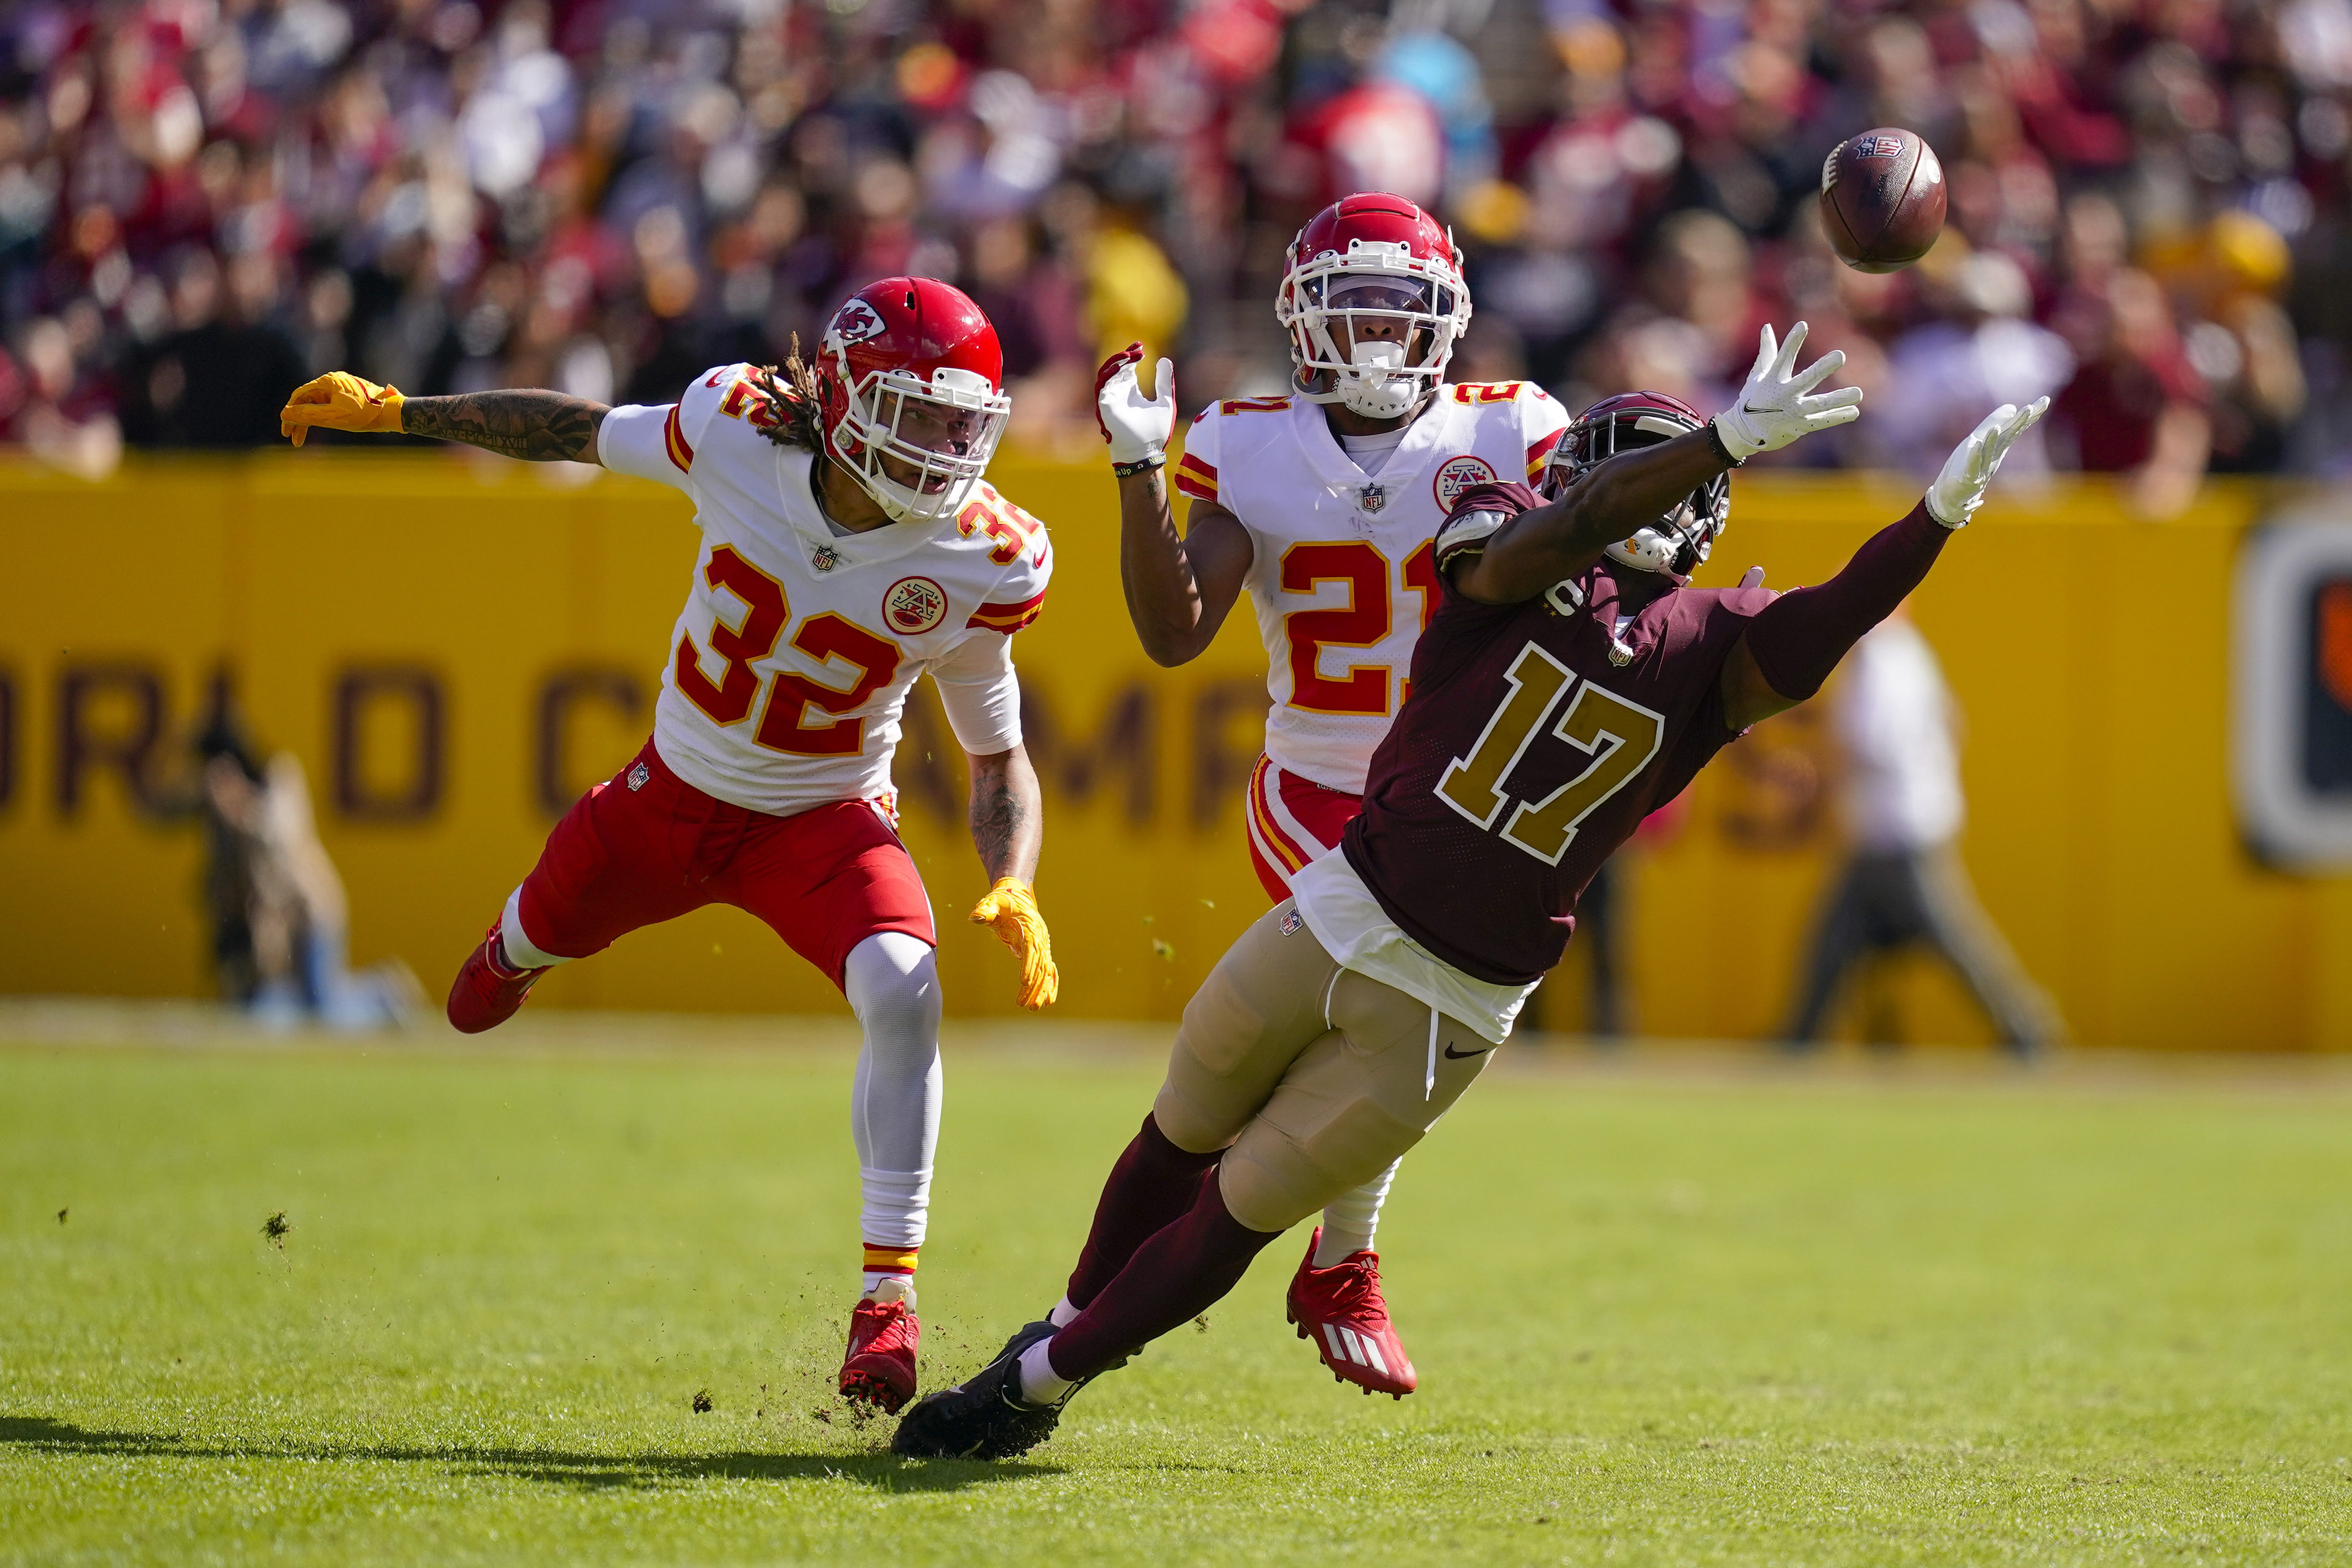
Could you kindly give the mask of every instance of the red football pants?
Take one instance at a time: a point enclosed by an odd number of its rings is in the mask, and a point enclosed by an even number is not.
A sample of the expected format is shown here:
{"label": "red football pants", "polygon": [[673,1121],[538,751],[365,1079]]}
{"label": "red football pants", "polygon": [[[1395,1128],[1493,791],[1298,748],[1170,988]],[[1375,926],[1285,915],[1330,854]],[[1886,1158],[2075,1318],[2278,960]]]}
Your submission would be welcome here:
{"label": "red football pants", "polygon": [[1361,810],[1362,797],[1326,787],[1282,770],[1263,754],[1255,768],[1247,791],[1246,812],[1252,860],[1268,897],[1277,902],[1290,895],[1290,874],[1337,847],[1345,827]]}
{"label": "red football pants", "polygon": [[520,893],[523,936],[541,952],[569,958],[593,955],[626,932],[718,903],[738,907],[766,921],[788,945],[840,986],[846,956],[865,938],[883,931],[901,931],[937,945],[930,907],[919,873],[877,803],[837,802],[788,816],[772,816],[719,801],[672,773],[649,739],[635,759],[611,780],[593,787],[559,822]]}

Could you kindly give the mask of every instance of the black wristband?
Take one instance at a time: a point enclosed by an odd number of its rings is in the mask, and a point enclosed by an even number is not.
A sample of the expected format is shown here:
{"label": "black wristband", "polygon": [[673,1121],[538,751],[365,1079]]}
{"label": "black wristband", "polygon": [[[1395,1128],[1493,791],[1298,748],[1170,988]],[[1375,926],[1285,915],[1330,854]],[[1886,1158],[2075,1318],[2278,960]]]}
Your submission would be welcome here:
{"label": "black wristband", "polygon": [[1162,468],[1165,464],[1165,454],[1156,454],[1130,462],[1114,462],[1112,466],[1114,474],[1120,479],[1132,477]]}
{"label": "black wristband", "polygon": [[1705,426],[1711,448],[1717,458],[1730,468],[1738,468],[1744,465],[1745,459],[1733,456],[1723,439],[1715,421],[1711,417]]}

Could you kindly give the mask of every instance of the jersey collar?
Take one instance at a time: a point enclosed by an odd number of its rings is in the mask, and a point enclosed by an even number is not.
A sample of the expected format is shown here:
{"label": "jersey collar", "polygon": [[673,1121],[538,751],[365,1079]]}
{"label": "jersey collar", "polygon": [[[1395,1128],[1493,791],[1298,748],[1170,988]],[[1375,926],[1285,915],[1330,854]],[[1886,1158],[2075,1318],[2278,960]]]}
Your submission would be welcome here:
{"label": "jersey collar", "polygon": [[802,553],[814,570],[824,572],[881,563],[899,558],[939,539],[943,531],[957,526],[952,516],[920,524],[896,522],[861,533],[835,534],[815,496],[817,454],[779,447],[777,450],[777,480],[782,510],[795,537]]}
{"label": "jersey collar", "polygon": [[1407,490],[1441,454],[1456,455],[1466,448],[1468,431],[1458,429],[1458,417],[1471,411],[1453,400],[1450,385],[1440,384],[1429,405],[1416,417],[1377,476],[1367,476],[1339,443],[1325,416],[1325,405],[1295,396],[1290,404],[1294,434],[1307,467],[1318,485],[1351,509],[1361,507],[1367,487],[1375,487],[1391,497]]}

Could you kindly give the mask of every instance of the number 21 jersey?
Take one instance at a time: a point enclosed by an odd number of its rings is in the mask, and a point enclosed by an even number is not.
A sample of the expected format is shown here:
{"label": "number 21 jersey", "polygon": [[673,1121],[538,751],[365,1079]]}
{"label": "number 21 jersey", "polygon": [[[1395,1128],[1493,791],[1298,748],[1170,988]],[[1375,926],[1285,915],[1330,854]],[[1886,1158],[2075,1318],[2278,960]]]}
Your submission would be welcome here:
{"label": "number 21 jersey", "polygon": [[1533,383],[1444,384],[1375,475],[1358,466],[1331,433],[1324,405],[1292,397],[1228,400],[1202,410],[1191,427],[1174,480],[1182,494],[1220,505],[1237,518],[1252,538],[1253,560],[1245,583],[1268,658],[1267,754],[1277,767],[1330,789],[1362,795],[1370,760],[1402,702],[1412,649],[1438,605],[1432,541],[1458,495],[1475,483],[1535,478],[1568,424],[1562,407]]}

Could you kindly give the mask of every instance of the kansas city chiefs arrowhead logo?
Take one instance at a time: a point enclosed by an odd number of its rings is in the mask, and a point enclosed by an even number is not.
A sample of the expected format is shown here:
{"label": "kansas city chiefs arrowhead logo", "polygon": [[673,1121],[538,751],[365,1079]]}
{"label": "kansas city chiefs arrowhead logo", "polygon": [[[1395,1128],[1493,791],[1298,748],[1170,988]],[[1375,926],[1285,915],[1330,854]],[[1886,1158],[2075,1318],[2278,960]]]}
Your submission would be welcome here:
{"label": "kansas city chiefs arrowhead logo", "polygon": [[853,298],[843,306],[833,320],[829,334],[844,345],[857,343],[877,335],[886,330],[886,324],[871,306],[862,300]]}

